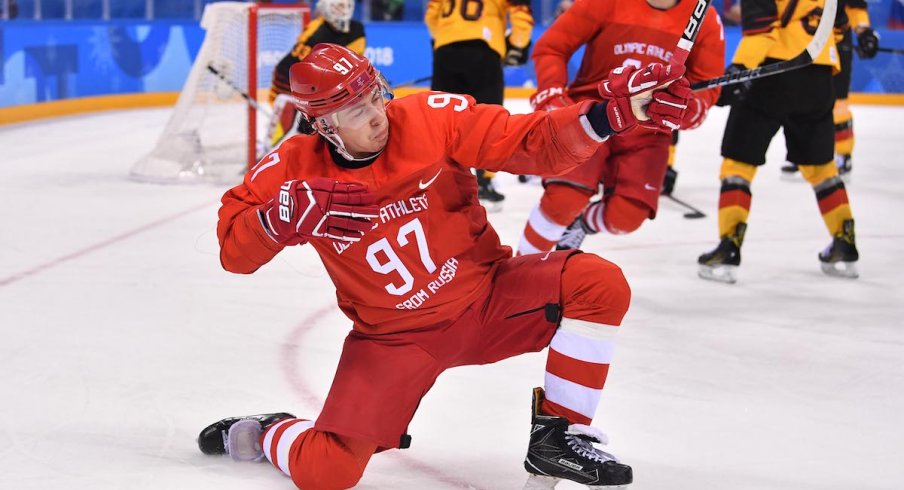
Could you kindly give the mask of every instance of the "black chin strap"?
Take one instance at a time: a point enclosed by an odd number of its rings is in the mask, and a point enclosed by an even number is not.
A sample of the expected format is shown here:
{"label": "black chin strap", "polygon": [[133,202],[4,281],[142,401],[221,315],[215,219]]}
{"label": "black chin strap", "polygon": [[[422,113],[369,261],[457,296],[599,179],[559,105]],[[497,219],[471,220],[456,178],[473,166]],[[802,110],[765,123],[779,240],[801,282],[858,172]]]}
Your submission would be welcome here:
{"label": "black chin strap", "polygon": [[373,162],[382,152],[382,150],[371,156],[360,160],[349,160],[339,153],[334,144],[325,139],[323,140],[327,145],[331,156],[334,163],[341,167],[351,169],[358,169],[366,167],[373,163]]}

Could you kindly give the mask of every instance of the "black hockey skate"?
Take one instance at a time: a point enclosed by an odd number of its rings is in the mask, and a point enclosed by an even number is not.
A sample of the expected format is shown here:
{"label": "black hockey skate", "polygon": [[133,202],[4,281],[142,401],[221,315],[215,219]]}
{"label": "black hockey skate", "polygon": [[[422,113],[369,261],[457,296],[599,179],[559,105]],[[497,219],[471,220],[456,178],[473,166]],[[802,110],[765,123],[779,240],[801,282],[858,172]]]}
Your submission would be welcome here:
{"label": "black hockey skate", "polygon": [[197,439],[198,445],[202,453],[210,455],[217,455],[228,454],[238,461],[253,461],[261,459],[263,455],[259,441],[259,436],[263,429],[280,420],[296,417],[289,413],[271,413],[237,417],[226,418],[212,424],[202,430]]}
{"label": "black hockey skate", "polygon": [[597,232],[589,228],[584,219],[584,215],[581,213],[563,233],[556,245],[556,250],[564,250],[579,249],[587,235],[595,234]]}
{"label": "black hockey skate", "polygon": [[477,171],[478,193],[478,198],[484,206],[490,212],[497,212],[502,210],[502,203],[505,199],[505,196],[497,191],[494,186],[491,179],[486,177],[481,169]]}
{"label": "black hockey skate", "polygon": [[586,485],[591,489],[605,489],[624,488],[633,481],[632,467],[620,463],[614,456],[593,446],[593,443],[607,444],[606,436],[596,429],[579,424],[569,425],[565,418],[541,415],[538,410],[544,397],[543,388],[535,388],[533,395],[532,418],[532,427],[528,451],[524,465],[530,476],[523,490],[539,490],[552,489],[563,479]]}
{"label": "black hockey skate", "polygon": [[736,272],[741,260],[740,250],[746,229],[746,223],[740,221],[732,234],[723,236],[717,248],[710,252],[700,255],[698,259],[698,276],[701,278],[730,284],[734,284],[737,280]]}
{"label": "black hockey skate", "polygon": [[844,221],[841,232],[833,237],[833,242],[818,254],[822,270],[825,274],[835,277],[854,279],[860,276],[859,275],[856,264],[859,259],[859,255],[855,243],[854,220],[850,219]]}
{"label": "black hockey skate", "polygon": [[835,156],[835,161],[838,172],[840,176],[845,183],[850,183],[851,174],[852,168],[852,162],[851,155],[837,154]]}

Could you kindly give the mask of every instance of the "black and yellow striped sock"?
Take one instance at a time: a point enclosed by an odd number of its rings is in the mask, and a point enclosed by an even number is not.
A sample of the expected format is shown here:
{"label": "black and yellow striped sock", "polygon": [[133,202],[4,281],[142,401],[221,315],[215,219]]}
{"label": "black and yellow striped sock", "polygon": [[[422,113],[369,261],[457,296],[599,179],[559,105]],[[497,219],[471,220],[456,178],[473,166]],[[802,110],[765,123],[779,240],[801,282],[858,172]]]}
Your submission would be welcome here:
{"label": "black and yellow striped sock", "polygon": [[757,166],[725,158],[721,168],[721,184],[719,202],[719,228],[720,238],[732,235],[739,223],[746,223],[750,211],[752,196],[750,185],[756,173]]}
{"label": "black and yellow striped sock", "polygon": [[844,183],[841,179],[833,161],[819,165],[799,165],[801,174],[813,187],[820,211],[830,234],[834,236],[842,234],[844,221],[853,219],[852,212]]}
{"label": "black and yellow striped sock", "polygon": [[854,145],[854,138],[852,114],[848,106],[846,99],[840,99],[836,101],[833,113],[833,117],[835,128],[835,153],[839,155],[851,156]]}

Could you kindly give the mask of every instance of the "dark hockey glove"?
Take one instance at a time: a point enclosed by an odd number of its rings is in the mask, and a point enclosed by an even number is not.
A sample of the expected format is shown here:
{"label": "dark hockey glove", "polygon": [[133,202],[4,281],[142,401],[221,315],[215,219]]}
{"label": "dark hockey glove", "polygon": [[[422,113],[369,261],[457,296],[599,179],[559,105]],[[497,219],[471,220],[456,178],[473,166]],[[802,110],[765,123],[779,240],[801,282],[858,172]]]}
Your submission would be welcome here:
{"label": "dark hockey glove", "polygon": [[[751,81],[747,81],[733,84],[722,87],[720,96],[716,103],[717,106],[729,106],[740,102],[746,98],[751,86]],[[747,69],[743,64],[730,64],[725,70],[725,75],[732,75]]]}
{"label": "dark hockey glove", "polygon": [[866,27],[856,35],[858,43],[856,49],[858,56],[862,59],[872,59],[877,55],[879,47],[879,36],[873,29]]}
{"label": "dark hockey glove", "polygon": [[529,52],[532,42],[528,42],[527,47],[519,48],[511,44],[509,37],[506,37],[506,55],[504,61],[504,66],[520,66],[526,64],[529,58]]}
{"label": "dark hockey glove", "polygon": [[266,232],[275,242],[286,245],[294,245],[302,243],[311,238],[328,238],[341,241],[356,242],[374,226],[370,220],[378,216],[379,209],[375,202],[375,196],[363,185],[355,183],[342,183],[326,178],[317,178],[306,181],[302,180],[287,181],[283,184],[275,197],[258,209]]}

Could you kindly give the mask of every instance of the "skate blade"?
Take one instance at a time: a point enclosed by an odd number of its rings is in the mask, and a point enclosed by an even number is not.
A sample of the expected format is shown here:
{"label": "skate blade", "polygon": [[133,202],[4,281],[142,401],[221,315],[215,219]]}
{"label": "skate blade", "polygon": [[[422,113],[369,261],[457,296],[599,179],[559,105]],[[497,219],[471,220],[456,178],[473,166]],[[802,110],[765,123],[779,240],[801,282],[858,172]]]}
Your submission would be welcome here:
{"label": "skate blade", "polygon": [[[522,490],[553,490],[556,486],[562,480],[558,478],[531,474]],[[590,490],[608,490],[627,489],[629,485],[598,486],[589,485],[586,487]]]}
{"label": "skate blade", "polygon": [[503,207],[502,201],[492,202],[493,201],[479,200],[480,204],[484,206],[484,207],[488,213],[497,213],[502,211]]}
{"label": "skate blade", "polygon": [[729,284],[733,284],[737,282],[737,266],[729,265],[711,266],[700,264],[698,271],[698,276],[703,279]]}
{"label": "skate blade", "polygon": [[262,430],[260,423],[252,419],[245,419],[237,422],[229,428],[227,451],[234,461],[244,462],[247,461],[258,461],[264,457],[263,451],[260,444],[260,437]]}
{"label": "skate blade", "polygon": [[855,262],[840,262],[830,263],[822,262],[820,263],[823,273],[832,277],[836,277],[848,279],[855,279],[859,277],[859,273]]}
{"label": "skate blade", "polygon": [[561,480],[558,478],[531,474],[528,479],[523,488],[523,490],[552,490]]}
{"label": "skate blade", "polygon": [[780,180],[787,182],[802,182],[805,180],[801,176],[799,172],[788,172],[782,171],[780,175]]}

